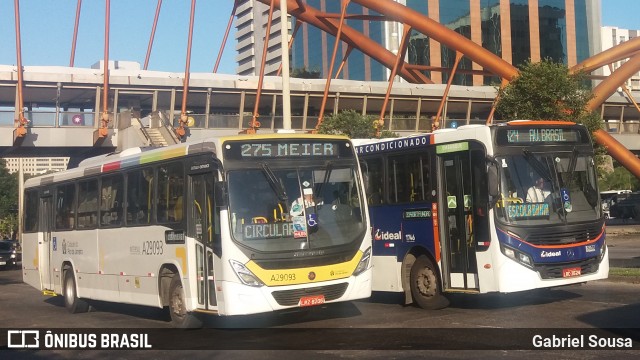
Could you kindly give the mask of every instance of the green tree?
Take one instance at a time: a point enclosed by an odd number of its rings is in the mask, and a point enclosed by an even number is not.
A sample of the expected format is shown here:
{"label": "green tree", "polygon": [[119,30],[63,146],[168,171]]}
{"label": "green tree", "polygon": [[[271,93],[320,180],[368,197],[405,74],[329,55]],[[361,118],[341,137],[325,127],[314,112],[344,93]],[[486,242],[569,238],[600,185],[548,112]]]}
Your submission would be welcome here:
{"label": "green tree", "polygon": [[600,191],[613,190],[630,190],[635,191],[640,190],[640,180],[631,174],[628,170],[623,167],[615,167],[613,171],[606,174],[600,179],[599,184]]}
{"label": "green tree", "polygon": [[[345,135],[350,138],[371,138],[375,137],[375,129],[373,123],[376,117],[370,116],[365,116],[353,110],[344,110],[337,114],[326,117],[320,125],[318,131],[320,134]],[[398,137],[398,134],[385,130],[381,134],[381,138]]]}
{"label": "green tree", "polygon": [[537,63],[527,62],[521,66],[519,74],[506,86],[498,91],[498,99],[496,105],[496,112],[504,119],[559,120],[570,121],[583,124],[592,132],[602,128],[603,123],[599,114],[586,111],[586,105],[593,95],[588,85],[584,73],[570,74],[568,68],[563,64],[559,64],[548,60]]}
{"label": "green tree", "polygon": [[[18,183],[17,174],[10,174],[6,167],[6,163],[4,159],[0,159],[0,224],[13,224],[18,206]],[[8,229],[4,229],[3,232],[8,233]]]}
{"label": "green tree", "polygon": [[295,68],[290,72],[290,77],[296,78],[315,79],[320,79],[321,75],[319,70],[309,70],[305,68]]}

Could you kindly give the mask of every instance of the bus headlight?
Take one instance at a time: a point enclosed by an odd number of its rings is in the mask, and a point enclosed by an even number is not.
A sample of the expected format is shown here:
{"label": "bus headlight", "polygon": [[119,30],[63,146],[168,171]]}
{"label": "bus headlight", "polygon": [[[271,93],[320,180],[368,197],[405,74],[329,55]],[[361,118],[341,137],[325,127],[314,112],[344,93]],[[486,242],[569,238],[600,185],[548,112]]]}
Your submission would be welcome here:
{"label": "bus headlight", "polygon": [[509,247],[505,246],[501,244],[500,248],[502,253],[509,258],[527,267],[531,268],[533,267],[533,263],[529,255]]}
{"label": "bus headlight", "polygon": [[353,274],[355,276],[356,276],[368,269],[369,261],[370,263],[371,253],[371,247],[369,247],[364,253]]}
{"label": "bus headlight", "polygon": [[233,260],[229,260],[232,267],[235,273],[241,282],[245,285],[256,287],[260,287],[264,285],[254,274],[241,263],[237,261]]}
{"label": "bus headlight", "polygon": [[600,263],[603,260],[606,252],[606,241],[605,241],[600,248],[599,261]]}

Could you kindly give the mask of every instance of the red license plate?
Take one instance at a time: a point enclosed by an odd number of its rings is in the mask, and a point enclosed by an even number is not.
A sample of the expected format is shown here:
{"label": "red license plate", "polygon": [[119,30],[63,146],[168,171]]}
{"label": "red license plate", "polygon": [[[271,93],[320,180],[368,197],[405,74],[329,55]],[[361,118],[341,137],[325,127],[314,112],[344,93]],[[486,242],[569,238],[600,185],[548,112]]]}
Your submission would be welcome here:
{"label": "red license plate", "polygon": [[325,299],[324,295],[318,295],[314,296],[309,296],[300,298],[299,305],[301,307],[311,306],[320,305],[325,303]]}
{"label": "red license plate", "polygon": [[563,277],[569,277],[580,276],[581,274],[581,269],[580,267],[576,267],[574,268],[567,268],[563,269]]}

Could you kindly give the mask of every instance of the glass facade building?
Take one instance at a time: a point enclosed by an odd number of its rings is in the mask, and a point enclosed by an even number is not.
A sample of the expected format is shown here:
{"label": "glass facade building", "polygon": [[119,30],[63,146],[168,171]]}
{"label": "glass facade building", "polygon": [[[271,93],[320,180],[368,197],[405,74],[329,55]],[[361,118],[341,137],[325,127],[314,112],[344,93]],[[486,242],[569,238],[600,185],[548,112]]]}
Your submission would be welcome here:
{"label": "glass facade building", "polygon": [[[395,0],[400,3],[434,20],[478,44],[516,66],[530,60],[535,62],[546,59],[572,66],[600,51],[600,0]],[[406,60],[410,64],[430,66],[424,73],[437,83],[447,83],[450,68],[455,64],[456,51],[414,30],[410,34]],[[303,31],[297,35],[294,44],[293,66],[319,70],[322,77],[326,76],[335,38],[309,25],[303,25]],[[340,77],[353,80],[386,80],[389,73],[383,66],[355,49],[349,57],[347,64]],[[386,48],[394,51],[401,39],[401,29],[393,29],[389,22],[348,19],[347,24],[365,34]],[[497,77],[482,73],[482,67],[463,56],[454,79],[456,85],[489,85],[500,81]],[[340,13],[340,1],[324,0],[307,0],[307,4],[328,13]],[[372,15],[371,11],[352,2],[348,8],[348,14]],[[341,44],[336,61],[336,69],[341,61],[346,47]],[[444,71],[432,71],[441,67]]]}

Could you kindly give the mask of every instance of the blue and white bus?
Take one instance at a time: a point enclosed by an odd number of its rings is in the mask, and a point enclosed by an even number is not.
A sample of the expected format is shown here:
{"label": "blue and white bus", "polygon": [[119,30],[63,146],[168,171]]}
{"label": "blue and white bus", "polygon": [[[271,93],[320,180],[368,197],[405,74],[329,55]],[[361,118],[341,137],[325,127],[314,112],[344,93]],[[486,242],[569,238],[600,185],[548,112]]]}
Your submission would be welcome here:
{"label": "blue and white bus", "polygon": [[554,121],[513,121],[491,126],[473,125],[393,139],[354,139],[365,182],[373,236],[373,291],[405,292],[406,302],[432,309],[446,307],[449,302],[443,294],[452,292],[475,293],[500,292],[507,293],[531,289],[564,285],[607,278],[609,267],[605,237],[605,225],[599,197],[593,147],[587,129],[573,123]]}

